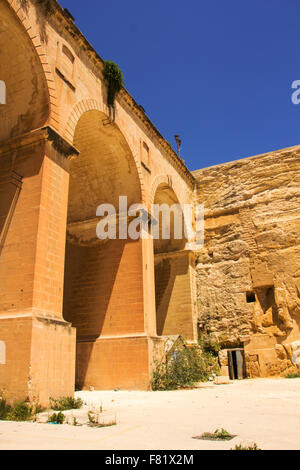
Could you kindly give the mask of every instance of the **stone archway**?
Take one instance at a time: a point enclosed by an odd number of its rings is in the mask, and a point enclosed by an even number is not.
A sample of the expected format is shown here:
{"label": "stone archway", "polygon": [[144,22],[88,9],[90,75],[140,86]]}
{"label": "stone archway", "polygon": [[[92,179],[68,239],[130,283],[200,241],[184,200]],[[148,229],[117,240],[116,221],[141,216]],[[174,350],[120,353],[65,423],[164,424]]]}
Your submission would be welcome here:
{"label": "stone archway", "polygon": [[[195,288],[194,257],[192,253],[185,249],[187,241],[185,237],[184,226],[184,217],[182,213],[182,209],[178,199],[173,189],[165,182],[160,182],[156,189],[153,199],[153,203],[168,208],[174,206],[175,212],[170,214],[170,239],[164,239],[163,228],[163,217],[161,213],[159,219],[159,237],[154,240],[155,280],[156,314],[157,336],[167,336],[180,335],[189,340],[195,340],[197,336],[196,327],[196,316],[194,300]],[[176,216],[178,221],[181,216],[182,229],[182,238],[178,232],[176,239],[175,218]]]}
{"label": "stone archway", "polygon": [[79,157],[71,162],[67,230],[64,299],[64,318],[77,329],[77,350],[76,381],[78,388],[87,388],[91,386],[100,389],[120,387],[131,388],[145,386],[145,371],[138,373],[145,366],[136,350],[137,346],[133,336],[143,336],[145,328],[144,322],[142,248],[141,240],[135,241],[125,239],[99,240],[96,234],[96,227],[100,220],[96,215],[97,207],[101,204],[110,204],[115,207],[118,221],[119,196],[127,196],[128,205],[141,202],[141,186],[135,162],[128,146],[118,127],[112,123],[108,123],[105,114],[98,110],[89,110],[80,117],[75,128],[73,144],[80,152]]}

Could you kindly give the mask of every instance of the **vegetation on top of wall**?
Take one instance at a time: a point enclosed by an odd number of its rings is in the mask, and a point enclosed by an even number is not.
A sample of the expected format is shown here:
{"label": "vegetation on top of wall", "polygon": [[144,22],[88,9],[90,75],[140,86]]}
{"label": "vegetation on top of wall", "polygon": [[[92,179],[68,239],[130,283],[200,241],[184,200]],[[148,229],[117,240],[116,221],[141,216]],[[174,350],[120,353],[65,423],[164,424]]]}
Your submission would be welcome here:
{"label": "vegetation on top of wall", "polygon": [[220,370],[217,358],[213,356],[213,353],[203,351],[197,346],[188,346],[184,343],[183,347],[174,351],[173,355],[164,362],[156,363],[152,379],[152,390],[172,390],[194,385],[195,383],[208,381],[213,374],[219,374]]}
{"label": "vegetation on top of wall", "polygon": [[124,85],[124,81],[122,72],[117,64],[113,62],[106,60],[104,63],[104,67],[103,76],[107,83],[108,89],[107,101],[109,106],[114,107],[115,98],[117,94],[122,88]]}

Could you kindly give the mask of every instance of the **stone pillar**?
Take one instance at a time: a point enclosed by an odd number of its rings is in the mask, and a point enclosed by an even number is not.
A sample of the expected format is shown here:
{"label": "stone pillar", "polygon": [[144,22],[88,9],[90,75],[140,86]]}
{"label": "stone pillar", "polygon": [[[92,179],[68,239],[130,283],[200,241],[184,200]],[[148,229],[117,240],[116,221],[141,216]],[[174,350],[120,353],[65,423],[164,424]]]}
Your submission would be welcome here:
{"label": "stone pillar", "polygon": [[148,277],[149,263],[143,240],[111,240],[84,247],[67,242],[64,311],[64,317],[76,327],[77,337],[76,383],[79,388],[112,389],[149,389],[151,374],[151,354],[153,338],[156,334],[153,328],[154,321],[150,317],[154,312],[152,306],[145,301],[145,295],[148,286],[151,295],[151,284]]}
{"label": "stone pillar", "polygon": [[25,135],[0,143],[0,332],[0,339],[5,345],[5,359],[0,365],[0,389],[11,400],[28,398],[47,405],[50,396],[55,397],[72,395],[74,390],[75,356],[75,330],[62,318],[62,310],[66,225],[69,180],[68,171],[68,156],[77,154],[76,150],[70,146],[50,128],[46,127]]}

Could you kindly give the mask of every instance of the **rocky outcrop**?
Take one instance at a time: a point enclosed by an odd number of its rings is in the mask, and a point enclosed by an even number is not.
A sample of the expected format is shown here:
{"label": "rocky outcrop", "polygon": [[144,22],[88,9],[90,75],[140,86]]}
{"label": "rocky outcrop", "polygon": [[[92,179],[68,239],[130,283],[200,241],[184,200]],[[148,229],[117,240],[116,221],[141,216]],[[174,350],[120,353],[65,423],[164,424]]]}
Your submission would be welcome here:
{"label": "rocky outcrop", "polygon": [[[300,146],[205,169],[194,172],[197,182],[197,202],[205,204],[205,242],[197,257],[197,283],[199,320],[213,340],[218,341],[224,346],[235,347],[244,346],[251,375],[277,375],[297,366],[298,362],[292,362],[291,345],[300,339]],[[254,338],[261,337],[258,348]]]}

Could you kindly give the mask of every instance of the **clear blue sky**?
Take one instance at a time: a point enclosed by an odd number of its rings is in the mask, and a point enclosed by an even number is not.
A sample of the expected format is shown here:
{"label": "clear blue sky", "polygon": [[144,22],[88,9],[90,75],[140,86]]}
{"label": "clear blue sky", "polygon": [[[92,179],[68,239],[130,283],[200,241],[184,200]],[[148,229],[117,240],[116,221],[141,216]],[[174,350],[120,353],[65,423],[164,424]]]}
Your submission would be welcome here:
{"label": "clear blue sky", "polygon": [[100,0],[59,0],[62,6],[68,8],[75,18],[76,24],[103,59],[118,63],[124,74],[126,88],[140,105],[144,107],[148,116],[166,139],[174,145],[174,134],[180,134],[183,142],[182,156],[191,170],[291,146],[300,144],[300,105],[293,105],[291,101],[291,83],[300,78],[300,4],[298,0],[215,0],[159,0],[104,1]]}

